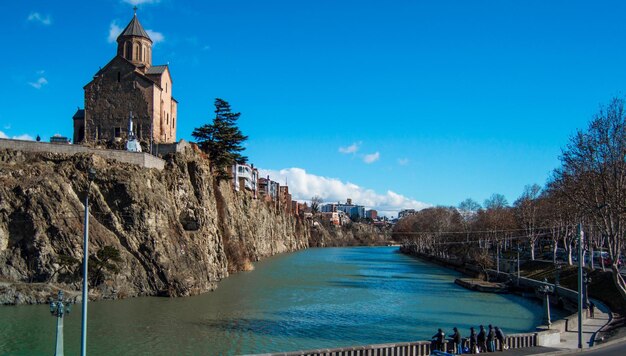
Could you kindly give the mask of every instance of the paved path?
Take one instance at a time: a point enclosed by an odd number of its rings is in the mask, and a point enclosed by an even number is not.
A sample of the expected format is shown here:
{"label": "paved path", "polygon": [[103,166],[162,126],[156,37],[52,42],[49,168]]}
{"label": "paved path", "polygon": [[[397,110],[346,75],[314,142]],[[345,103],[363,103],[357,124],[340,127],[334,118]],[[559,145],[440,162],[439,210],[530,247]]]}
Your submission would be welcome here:
{"label": "paved path", "polygon": [[[507,350],[502,354],[508,356],[537,355],[541,354],[546,355],[558,355],[580,353],[578,349],[578,329],[574,329],[561,334],[561,343],[550,347],[537,347]],[[597,332],[609,322],[608,308],[598,301],[592,300],[596,306],[595,314],[593,319],[587,319],[583,324],[583,333],[582,337],[583,341],[583,353],[592,352],[589,348],[593,341]]]}
{"label": "paved path", "polygon": [[[583,327],[582,329],[583,333],[582,337],[583,341],[583,349],[588,348],[593,345],[593,342],[596,334],[602,327],[608,323],[609,319],[608,313],[609,309],[600,302],[596,300],[593,300],[594,304],[596,305],[594,319],[588,319],[583,323]],[[578,328],[561,334],[561,344],[553,346],[555,347],[565,349],[578,349]]]}

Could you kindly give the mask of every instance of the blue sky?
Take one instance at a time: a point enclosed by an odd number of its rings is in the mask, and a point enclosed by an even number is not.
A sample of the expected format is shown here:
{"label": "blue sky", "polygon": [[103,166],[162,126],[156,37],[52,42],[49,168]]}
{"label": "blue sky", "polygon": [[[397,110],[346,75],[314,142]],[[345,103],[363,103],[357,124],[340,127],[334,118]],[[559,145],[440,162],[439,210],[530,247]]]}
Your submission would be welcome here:
{"label": "blue sky", "polygon": [[71,137],[73,112],[84,104],[82,87],[115,55],[114,35],[132,19],[132,3],[139,4],[138,18],[154,39],[153,64],[169,63],[173,79],[173,94],[179,102],[177,137],[190,141],[193,128],[212,120],[213,101],[217,96],[230,102],[234,109],[241,112],[240,127],[250,137],[246,152],[251,162],[282,182],[287,180],[294,195],[303,201],[318,193],[327,201],[352,200],[392,214],[399,209],[432,205],[456,205],[468,196],[480,202],[494,193],[504,194],[512,204],[526,184],[545,183],[570,135],[586,124],[601,104],[622,93],[626,80],[626,4],[621,1],[370,1],[366,0],[268,1],[241,0],[217,1],[154,0],[26,1],[4,3],[0,18],[0,38],[6,50],[0,60],[4,73],[0,110],[0,136],[26,138],[40,135],[46,140],[56,132]]}

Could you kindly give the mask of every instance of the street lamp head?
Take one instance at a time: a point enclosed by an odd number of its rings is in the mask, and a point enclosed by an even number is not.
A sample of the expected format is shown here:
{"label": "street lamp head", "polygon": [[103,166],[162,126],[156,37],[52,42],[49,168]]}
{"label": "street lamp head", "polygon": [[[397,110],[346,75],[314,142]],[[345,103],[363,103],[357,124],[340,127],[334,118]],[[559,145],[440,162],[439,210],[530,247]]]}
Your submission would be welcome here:
{"label": "street lamp head", "polygon": [[95,178],[96,172],[94,168],[92,167],[91,166],[88,170],[88,178],[89,182],[92,182]]}

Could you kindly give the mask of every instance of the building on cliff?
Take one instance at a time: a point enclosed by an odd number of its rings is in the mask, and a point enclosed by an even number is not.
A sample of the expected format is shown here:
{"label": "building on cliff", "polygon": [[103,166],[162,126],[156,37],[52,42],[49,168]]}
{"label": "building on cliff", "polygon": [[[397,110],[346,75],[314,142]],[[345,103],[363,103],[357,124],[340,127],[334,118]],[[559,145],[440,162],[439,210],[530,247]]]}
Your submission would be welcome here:
{"label": "building on cliff", "polygon": [[74,125],[73,142],[78,143],[125,141],[128,137],[128,124],[130,111],[135,123],[135,135],[141,142],[168,143],[176,142],[177,102],[172,95],[172,79],[168,65],[152,65],[152,41],[135,14],[130,22],[117,38],[117,55],[94,75],[93,79],[84,88],[84,110],[79,109],[73,117]]}

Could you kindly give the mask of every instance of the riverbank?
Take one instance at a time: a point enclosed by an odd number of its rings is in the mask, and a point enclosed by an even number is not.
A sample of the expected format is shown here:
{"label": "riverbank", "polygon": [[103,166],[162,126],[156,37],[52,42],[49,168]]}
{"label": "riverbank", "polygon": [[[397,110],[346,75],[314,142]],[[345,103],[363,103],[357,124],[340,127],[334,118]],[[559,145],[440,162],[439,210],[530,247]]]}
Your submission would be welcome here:
{"label": "riverbank", "polygon": [[[559,329],[562,333],[576,329],[578,324],[577,317],[577,270],[576,266],[568,266],[558,269],[546,262],[534,261],[520,265],[519,280],[516,273],[499,272],[494,270],[484,270],[476,266],[453,259],[448,259],[419,253],[408,246],[402,245],[399,252],[433,263],[449,268],[468,276],[475,277],[486,274],[489,279],[507,283],[511,292],[528,297],[541,298],[537,288],[544,285],[553,286],[557,278],[559,280],[550,301],[551,305],[562,308],[576,313],[554,323],[552,328]],[[607,322],[594,332],[591,342],[605,342],[610,339],[622,337],[626,333],[625,320],[623,316],[624,302],[617,291],[610,288],[614,285],[606,273],[597,270],[592,273],[593,280],[589,287],[590,298],[594,298],[607,307]],[[539,331],[546,326],[538,326]],[[586,318],[586,313],[583,317],[583,322]],[[620,298],[615,298],[616,294]]]}

